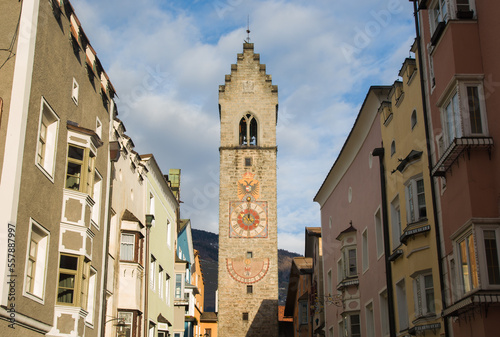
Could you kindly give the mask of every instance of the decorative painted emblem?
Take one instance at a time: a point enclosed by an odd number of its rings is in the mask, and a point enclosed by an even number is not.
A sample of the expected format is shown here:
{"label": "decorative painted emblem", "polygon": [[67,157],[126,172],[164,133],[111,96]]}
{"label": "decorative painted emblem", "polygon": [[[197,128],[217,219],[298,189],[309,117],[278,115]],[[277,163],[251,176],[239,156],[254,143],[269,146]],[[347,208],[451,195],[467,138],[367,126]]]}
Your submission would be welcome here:
{"label": "decorative painted emblem", "polygon": [[233,259],[229,258],[226,260],[227,268],[228,272],[232,278],[238,282],[246,284],[250,284],[255,283],[259,281],[267,274],[269,267],[269,258],[262,259],[250,258],[239,258]]}
{"label": "decorative painted emblem", "polygon": [[237,192],[239,200],[242,200],[245,196],[249,196],[255,200],[259,199],[260,193],[260,182],[254,178],[255,174],[248,172],[244,174],[242,179],[238,181],[237,186]]}
{"label": "decorative painted emblem", "polygon": [[249,196],[247,202],[240,202],[238,201],[230,203],[230,228],[229,237],[238,238],[264,238],[268,237],[267,206],[267,202],[263,201],[257,202],[250,202],[251,198]]}

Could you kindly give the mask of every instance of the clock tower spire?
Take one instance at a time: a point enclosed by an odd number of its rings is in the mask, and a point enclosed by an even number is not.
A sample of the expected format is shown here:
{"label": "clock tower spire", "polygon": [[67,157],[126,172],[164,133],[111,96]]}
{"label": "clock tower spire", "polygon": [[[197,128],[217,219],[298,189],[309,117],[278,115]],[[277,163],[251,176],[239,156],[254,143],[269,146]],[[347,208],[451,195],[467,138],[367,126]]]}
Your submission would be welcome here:
{"label": "clock tower spire", "polygon": [[219,86],[219,108],[221,128],[220,149],[219,243],[218,309],[219,335],[237,337],[267,336],[272,337],[278,336],[277,210],[276,147],[276,131],[278,104],[277,86],[272,84],[271,75],[266,74],[265,64],[260,64],[260,55],[254,53],[253,43],[244,42],[243,53],[237,55],[237,64],[231,65],[231,74],[225,76],[225,85]]}

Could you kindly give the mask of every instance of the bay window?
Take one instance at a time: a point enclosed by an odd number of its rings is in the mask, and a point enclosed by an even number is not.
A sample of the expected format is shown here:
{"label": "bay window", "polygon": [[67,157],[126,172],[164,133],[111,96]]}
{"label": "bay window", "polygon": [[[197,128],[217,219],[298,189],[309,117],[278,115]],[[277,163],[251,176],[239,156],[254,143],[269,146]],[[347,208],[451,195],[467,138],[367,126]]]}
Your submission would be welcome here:
{"label": "bay window", "polygon": [[435,314],[435,308],[434,293],[433,280],[432,273],[428,272],[421,272],[414,277],[413,285],[414,287],[414,298],[416,317],[418,318],[423,316]]}
{"label": "bay window", "polygon": [[433,5],[432,4],[429,8],[429,13],[430,19],[431,33],[434,33],[438,27],[441,22],[445,24],[448,20],[448,10],[446,0],[436,0]]}
{"label": "bay window", "polygon": [[459,254],[460,272],[460,279],[462,283],[463,289],[465,293],[469,292],[474,289],[478,288],[479,284],[478,275],[478,271],[476,259],[476,254],[474,244],[474,238],[472,233],[470,233],[458,242]]}
{"label": "bay window", "polygon": [[73,255],[62,253],[60,255],[59,272],[58,283],[57,304],[79,306],[86,310],[87,304],[88,284],[88,280],[90,268],[90,262],[84,261],[84,256]]}
{"label": "bay window", "polygon": [[451,144],[455,138],[485,136],[489,133],[487,126],[483,87],[480,82],[459,82],[453,89],[446,101],[442,104],[442,123],[445,135],[445,146],[447,147]]}
{"label": "bay window", "polygon": [[128,261],[137,263],[141,263],[142,261],[141,249],[143,240],[141,235],[137,232],[131,232],[133,231],[127,232],[123,231],[121,234],[120,251],[120,260],[124,261]]}

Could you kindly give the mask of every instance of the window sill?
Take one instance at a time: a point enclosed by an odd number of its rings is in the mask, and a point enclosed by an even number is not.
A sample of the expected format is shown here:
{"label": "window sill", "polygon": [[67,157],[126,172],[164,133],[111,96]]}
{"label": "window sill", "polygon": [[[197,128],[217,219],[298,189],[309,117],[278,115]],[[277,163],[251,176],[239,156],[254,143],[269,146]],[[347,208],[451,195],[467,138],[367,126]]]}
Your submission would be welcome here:
{"label": "window sill", "polygon": [[423,314],[419,316],[414,320],[412,322],[413,325],[419,325],[417,324],[428,322],[436,319],[437,317],[438,316],[434,313],[429,313],[431,314]]}

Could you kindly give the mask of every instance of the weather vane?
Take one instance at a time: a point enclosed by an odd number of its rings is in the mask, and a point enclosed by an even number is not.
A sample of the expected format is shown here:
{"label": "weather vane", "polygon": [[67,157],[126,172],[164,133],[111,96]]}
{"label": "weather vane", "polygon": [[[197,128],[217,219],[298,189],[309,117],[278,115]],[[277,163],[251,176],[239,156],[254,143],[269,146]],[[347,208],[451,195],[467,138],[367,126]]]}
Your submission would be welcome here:
{"label": "weather vane", "polygon": [[247,31],[246,29],[247,35],[247,39],[245,41],[246,43],[250,43],[250,32],[251,32],[249,28],[249,16],[248,14],[247,21]]}

